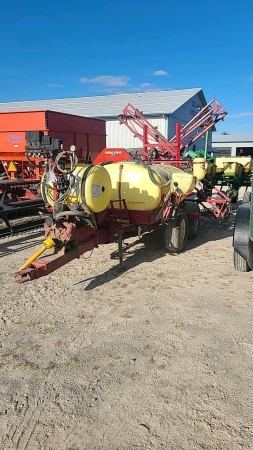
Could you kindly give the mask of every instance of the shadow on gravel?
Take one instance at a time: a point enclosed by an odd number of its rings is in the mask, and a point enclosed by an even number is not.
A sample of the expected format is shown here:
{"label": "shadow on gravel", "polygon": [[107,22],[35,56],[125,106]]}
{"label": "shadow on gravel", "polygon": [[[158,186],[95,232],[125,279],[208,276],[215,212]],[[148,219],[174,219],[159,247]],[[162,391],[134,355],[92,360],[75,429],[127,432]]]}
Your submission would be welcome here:
{"label": "shadow on gravel", "polygon": [[[163,257],[166,251],[163,245],[163,239],[161,230],[157,230],[144,234],[141,239],[138,238],[129,244],[125,241],[132,236],[126,235],[124,242],[124,256],[123,269],[118,265],[112,267],[99,276],[87,278],[75,284],[81,284],[89,281],[89,283],[84,290],[88,291],[93,289],[121,276],[121,274],[145,262],[151,262],[160,258]],[[111,253],[110,258],[113,260],[118,260],[119,256],[118,249]]]}
{"label": "shadow on gravel", "polygon": [[[118,266],[114,266],[107,270],[103,274],[94,277],[86,278],[75,284],[89,283],[84,290],[87,291],[91,290],[121,276],[121,274],[131,269],[136,267],[144,262],[151,262],[164,256],[167,252],[164,246],[162,228],[154,231],[146,233],[139,240],[138,238],[129,245],[126,241],[130,236],[126,235],[124,242],[124,256],[123,269]],[[180,253],[184,253],[194,248],[198,247],[208,242],[210,242],[224,239],[233,235],[235,213],[232,212],[228,219],[220,221],[207,218],[201,218],[200,229],[198,237],[194,239],[188,240],[185,249]],[[119,256],[118,249],[110,254],[111,260],[118,260]],[[176,255],[170,254],[172,258]]]}
{"label": "shadow on gravel", "polygon": [[38,241],[32,242],[32,240],[40,236],[44,236],[44,231],[42,230],[43,231],[39,231],[31,233],[24,233],[24,234],[12,237],[7,237],[0,240],[0,258],[10,254],[25,250],[31,248],[35,246],[38,246]]}

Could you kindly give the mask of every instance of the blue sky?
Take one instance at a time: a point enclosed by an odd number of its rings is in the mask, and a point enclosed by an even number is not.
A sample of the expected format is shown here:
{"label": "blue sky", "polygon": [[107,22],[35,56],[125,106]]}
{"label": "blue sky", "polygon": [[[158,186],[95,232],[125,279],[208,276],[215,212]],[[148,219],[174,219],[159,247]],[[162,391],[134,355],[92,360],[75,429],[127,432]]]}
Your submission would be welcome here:
{"label": "blue sky", "polygon": [[165,89],[202,88],[207,102],[215,98],[228,113],[227,118],[216,126],[218,132],[253,134],[253,0],[193,0],[130,0],[122,2],[111,0],[43,0],[1,0],[0,31],[0,102],[89,96]]}

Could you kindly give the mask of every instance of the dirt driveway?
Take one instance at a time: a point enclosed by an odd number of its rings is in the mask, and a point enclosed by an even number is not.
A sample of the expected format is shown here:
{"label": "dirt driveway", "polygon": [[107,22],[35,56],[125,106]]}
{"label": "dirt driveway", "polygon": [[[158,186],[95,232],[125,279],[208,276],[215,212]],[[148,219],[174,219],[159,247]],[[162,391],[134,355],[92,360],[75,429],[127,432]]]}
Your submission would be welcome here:
{"label": "dirt driveway", "polygon": [[253,273],[239,273],[234,270],[232,242],[233,216],[223,224],[215,224],[206,219],[201,220],[200,237],[187,243],[185,251],[175,257],[164,252],[160,232],[144,235],[140,241],[134,237],[126,239],[125,271],[117,271],[116,244],[102,245],[87,259],[76,260],[45,278],[22,285],[14,284],[13,272],[41,245],[42,233],[0,241],[1,326],[0,370],[1,374],[0,397],[0,448],[4,450],[102,450],[161,449],[172,450],[211,449],[253,449]]}

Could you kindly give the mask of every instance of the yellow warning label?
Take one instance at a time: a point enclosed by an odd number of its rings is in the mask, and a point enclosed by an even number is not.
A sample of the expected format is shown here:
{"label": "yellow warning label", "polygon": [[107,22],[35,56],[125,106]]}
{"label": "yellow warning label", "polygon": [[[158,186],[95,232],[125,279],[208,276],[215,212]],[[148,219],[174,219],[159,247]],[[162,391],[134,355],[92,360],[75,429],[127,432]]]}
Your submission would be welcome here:
{"label": "yellow warning label", "polygon": [[15,164],[13,164],[15,163],[11,161],[9,165],[7,170],[10,172],[16,172],[17,170],[17,168]]}

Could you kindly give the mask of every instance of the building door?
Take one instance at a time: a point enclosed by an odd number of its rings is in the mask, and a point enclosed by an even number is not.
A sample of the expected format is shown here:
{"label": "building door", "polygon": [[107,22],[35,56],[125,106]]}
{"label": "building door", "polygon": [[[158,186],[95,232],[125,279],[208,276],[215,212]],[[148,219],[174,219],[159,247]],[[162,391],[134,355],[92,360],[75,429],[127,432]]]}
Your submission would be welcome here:
{"label": "building door", "polygon": [[253,156],[253,147],[236,147],[236,156]]}

